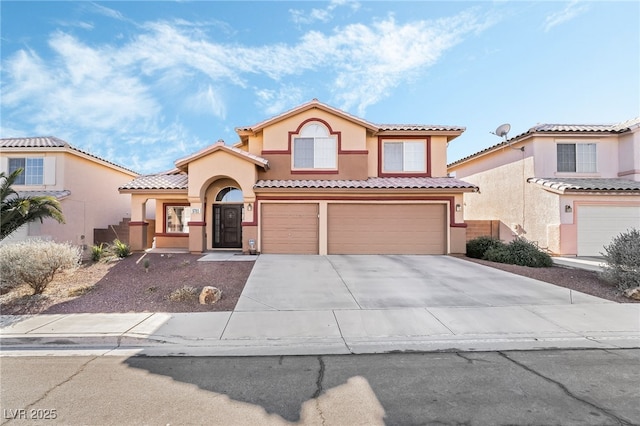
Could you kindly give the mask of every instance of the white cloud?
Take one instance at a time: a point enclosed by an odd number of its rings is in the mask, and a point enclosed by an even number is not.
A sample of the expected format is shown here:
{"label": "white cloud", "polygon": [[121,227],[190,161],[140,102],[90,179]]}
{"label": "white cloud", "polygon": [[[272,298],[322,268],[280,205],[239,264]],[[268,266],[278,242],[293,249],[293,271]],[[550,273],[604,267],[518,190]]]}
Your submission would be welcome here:
{"label": "white cloud", "polygon": [[326,23],[332,20],[333,16],[332,12],[338,7],[343,6],[350,6],[353,11],[358,10],[360,6],[360,2],[345,0],[333,0],[328,3],[327,7],[323,9],[313,8],[308,12],[301,9],[290,9],[291,19],[295,24],[302,25],[307,25],[317,21]]}
{"label": "white cloud", "polygon": [[577,0],[572,0],[560,11],[551,14],[546,17],[544,27],[544,31],[547,32],[556,26],[567,22],[588,10],[588,5],[581,3]]}
{"label": "white cloud", "polygon": [[[184,128],[184,122],[196,112],[224,119],[228,113],[224,99],[217,88],[232,85],[252,92],[259,107],[268,115],[273,115],[318,95],[318,85],[333,96],[327,102],[363,116],[367,107],[383,100],[396,87],[406,81],[413,81],[427,68],[436,64],[443,54],[470,35],[482,31],[496,21],[469,10],[452,17],[438,20],[418,20],[400,23],[391,17],[370,24],[352,24],[326,32],[309,31],[293,43],[281,43],[252,46],[221,42],[207,35],[206,26],[184,21],[157,21],[135,26],[139,34],[120,45],[90,44],[63,32],[50,34],[49,44],[53,57],[45,61],[37,52],[24,49],[2,61],[2,85],[3,129],[20,129],[19,123],[47,134],[86,137],[96,141],[95,148],[115,159],[120,151],[108,142],[116,139],[134,141],[133,147],[158,142],[170,143],[174,149],[162,153],[175,159],[192,150],[200,142]],[[155,164],[136,160],[135,154],[124,160],[143,171]],[[102,12],[116,19],[127,20],[120,13],[94,4]],[[358,4],[351,2],[333,1],[327,8],[330,12],[339,6]]]}

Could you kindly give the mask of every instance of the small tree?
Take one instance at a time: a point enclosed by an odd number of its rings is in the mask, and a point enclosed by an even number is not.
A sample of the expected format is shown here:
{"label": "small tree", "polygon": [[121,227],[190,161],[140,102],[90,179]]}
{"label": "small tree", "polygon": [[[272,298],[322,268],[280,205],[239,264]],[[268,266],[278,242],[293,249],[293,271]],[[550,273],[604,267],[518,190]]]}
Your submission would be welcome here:
{"label": "small tree", "polygon": [[7,176],[4,172],[0,173],[0,223],[0,240],[5,238],[23,225],[39,219],[41,223],[46,218],[52,218],[60,223],[64,223],[64,218],[60,204],[54,197],[48,196],[20,196],[12,187],[16,180],[23,171],[21,168],[16,170]]}
{"label": "small tree", "polygon": [[604,269],[601,275],[605,280],[617,286],[618,289],[623,291],[627,289],[640,286],[640,230],[633,228],[615,237],[610,244],[604,247],[606,253],[602,253],[606,262]]}
{"label": "small tree", "polygon": [[9,288],[26,282],[33,290],[33,294],[41,294],[53,279],[56,273],[63,269],[77,267],[81,260],[82,248],[66,243],[62,244],[51,241],[31,240],[13,244],[4,245],[0,247],[0,272],[3,284]]}

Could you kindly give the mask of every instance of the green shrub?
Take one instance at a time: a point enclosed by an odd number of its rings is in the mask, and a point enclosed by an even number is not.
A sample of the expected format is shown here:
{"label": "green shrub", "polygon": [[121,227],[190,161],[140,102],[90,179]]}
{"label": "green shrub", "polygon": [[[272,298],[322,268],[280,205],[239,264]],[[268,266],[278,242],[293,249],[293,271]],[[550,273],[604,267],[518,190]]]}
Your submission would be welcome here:
{"label": "green shrub", "polygon": [[609,245],[604,247],[606,253],[602,253],[606,261],[603,272],[600,275],[607,281],[617,286],[618,289],[623,290],[640,286],[640,231],[637,229],[631,229],[615,237]]}
{"label": "green shrub", "polygon": [[95,262],[100,261],[104,253],[104,244],[102,243],[99,245],[93,245],[91,249],[91,259]]}
{"label": "green shrub", "polygon": [[75,268],[81,263],[82,247],[74,246],[69,243],[58,243],[51,241],[33,240],[0,246],[0,274],[2,281],[11,286],[27,283],[33,290],[33,294],[41,294],[53,279],[55,274],[62,269]]}
{"label": "green shrub", "polygon": [[494,247],[497,247],[505,245],[500,240],[492,237],[486,236],[481,236],[467,242],[466,247],[466,255],[469,257],[481,259],[483,258],[487,250]]}
{"label": "green shrub", "polygon": [[129,256],[131,254],[131,250],[129,246],[125,243],[121,242],[119,239],[115,239],[113,243],[113,251],[116,256],[120,258],[124,258]]}
{"label": "green shrub", "polygon": [[539,249],[535,244],[519,237],[505,245],[492,247],[485,252],[484,258],[489,261],[533,267],[549,267],[554,264],[550,256]]}

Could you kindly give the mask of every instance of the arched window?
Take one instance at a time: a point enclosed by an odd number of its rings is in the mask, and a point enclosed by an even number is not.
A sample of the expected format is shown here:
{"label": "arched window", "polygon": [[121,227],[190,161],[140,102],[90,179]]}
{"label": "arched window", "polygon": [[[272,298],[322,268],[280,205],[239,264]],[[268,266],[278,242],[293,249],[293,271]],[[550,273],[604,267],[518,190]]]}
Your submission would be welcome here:
{"label": "arched window", "polygon": [[242,191],[236,188],[231,187],[227,187],[218,192],[216,198],[216,202],[229,202],[242,203],[244,198],[243,197]]}
{"label": "arched window", "polygon": [[335,136],[330,134],[326,126],[319,122],[313,121],[308,123],[303,127],[298,135],[294,137],[293,144],[293,169],[337,169],[337,141]]}

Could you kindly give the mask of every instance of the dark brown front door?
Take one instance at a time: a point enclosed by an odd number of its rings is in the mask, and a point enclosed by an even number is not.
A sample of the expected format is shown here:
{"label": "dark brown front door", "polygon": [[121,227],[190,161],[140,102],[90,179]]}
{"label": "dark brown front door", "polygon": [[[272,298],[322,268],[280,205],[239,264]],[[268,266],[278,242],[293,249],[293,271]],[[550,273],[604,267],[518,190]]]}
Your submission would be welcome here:
{"label": "dark brown front door", "polygon": [[214,237],[213,248],[242,248],[241,226],[242,204],[218,205],[213,205],[213,213]]}

